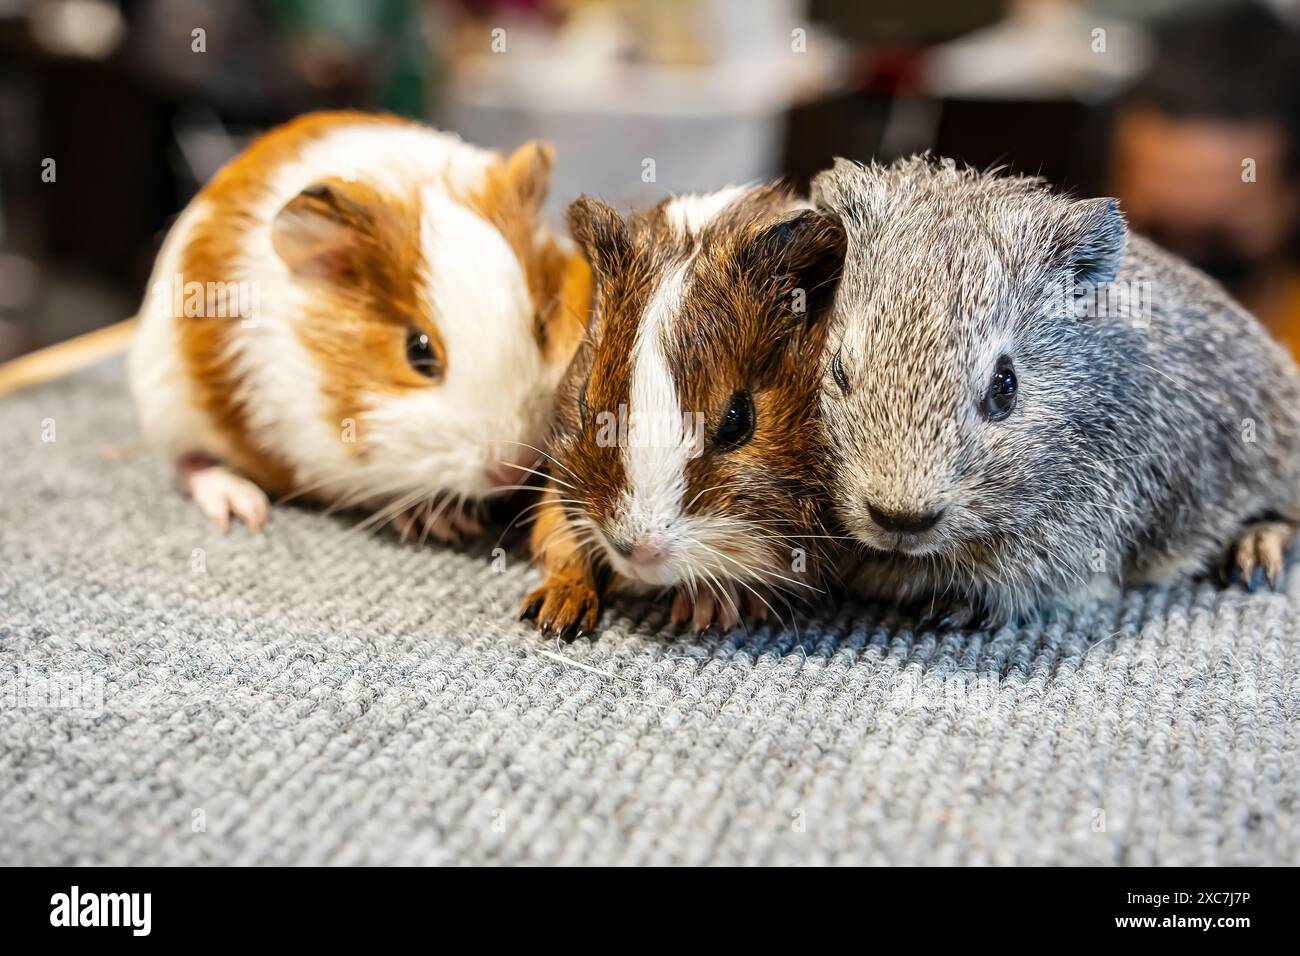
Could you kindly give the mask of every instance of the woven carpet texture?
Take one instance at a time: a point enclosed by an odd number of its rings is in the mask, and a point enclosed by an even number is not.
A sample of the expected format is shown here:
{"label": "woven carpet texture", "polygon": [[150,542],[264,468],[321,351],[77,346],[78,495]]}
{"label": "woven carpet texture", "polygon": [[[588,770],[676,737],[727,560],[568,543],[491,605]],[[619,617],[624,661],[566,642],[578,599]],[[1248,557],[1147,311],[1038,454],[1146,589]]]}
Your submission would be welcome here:
{"label": "woven carpet texture", "polygon": [[538,578],[517,549],[493,556],[493,537],[460,552],[354,531],[355,520],[283,505],[262,533],[215,531],[175,488],[166,466],[140,448],[118,362],[0,401],[0,864],[545,863],[648,864],[1291,864],[1300,863],[1300,716],[1297,705],[1297,575],[1292,568],[1283,594],[1197,586],[1131,593],[1118,608],[985,634],[918,630],[893,611],[852,604],[728,635],[690,636],[670,630],[662,604],[611,602],[597,638],[560,646],[514,618],[515,604]]}

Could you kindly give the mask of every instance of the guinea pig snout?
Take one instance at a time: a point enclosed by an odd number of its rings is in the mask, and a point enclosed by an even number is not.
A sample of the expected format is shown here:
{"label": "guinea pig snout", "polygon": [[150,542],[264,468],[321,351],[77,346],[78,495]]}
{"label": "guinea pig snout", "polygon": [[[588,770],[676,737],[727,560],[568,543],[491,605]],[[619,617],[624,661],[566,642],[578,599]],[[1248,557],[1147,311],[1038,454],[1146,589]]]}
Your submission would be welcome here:
{"label": "guinea pig snout", "polygon": [[885,531],[906,534],[919,534],[929,530],[937,525],[943,514],[944,508],[916,510],[898,510],[881,508],[867,501],[866,508],[875,524]]}
{"label": "guinea pig snout", "polygon": [[610,548],[621,560],[615,563],[623,565],[620,570],[628,576],[640,579],[649,583],[661,584],[666,583],[662,578],[674,556],[672,545],[654,533],[644,533],[627,538],[614,534],[605,534]]}
{"label": "guinea pig snout", "polygon": [[626,556],[631,563],[639,567],[650,568],[658,567],[666,563],[670,555],[669,549],[664,545],[650,541],[642,541],[634,546]]}
{"label": "guinea pig snout", "polygon": [[654,567],[664,564],[670,556],[670,550],[668,546],[650,536],[642,536],[635,540],[631,541],[610,537],[611,547],[621,556],[633,564],[648,567]]}
{"label": "guinea pig snout", "polygon": [[499,488],[522,483],[526,479],[527,474],[508,462],[495,462],[487,465],[484,471],[484,478],[488,485],[494,488]]}
{"label": "guinea pig snout", "polygon": [[529,480],[536,468],[539,456],[531,448],[521,445],[502,445],[494,447],[489,453],[483,465],[483,479],[490,488],[503,488],[524,484]]}

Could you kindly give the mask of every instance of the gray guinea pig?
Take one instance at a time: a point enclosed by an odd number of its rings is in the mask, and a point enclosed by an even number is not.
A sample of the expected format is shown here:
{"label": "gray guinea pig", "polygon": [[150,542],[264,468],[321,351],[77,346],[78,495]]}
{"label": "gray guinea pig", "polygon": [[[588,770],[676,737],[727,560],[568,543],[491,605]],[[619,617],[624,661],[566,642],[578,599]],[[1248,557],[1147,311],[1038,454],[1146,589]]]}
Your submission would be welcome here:
{"label": "gray guinea pig", "polygon": [[1054,194],[1038,179],[998,176],[919,156],[881,167],[840,160],[813,181],[813,201],[844,222],[849,249],[834,309],[823,368],[822,411],[836,461],[832,501],[847,531],[868,548],[860,586],[870,595],[918,604],[967,622],[977,610],[999,623],[1051,607],[1076,608],[1115,596],[1123,585],[1168,582],[1232,561],[1249,584],[1259,567],[1277,587],[1300,512],[1300,373],[1291,357],[1216,282],[1137,235],[1129,235],[1115,199],[1074,199]]}

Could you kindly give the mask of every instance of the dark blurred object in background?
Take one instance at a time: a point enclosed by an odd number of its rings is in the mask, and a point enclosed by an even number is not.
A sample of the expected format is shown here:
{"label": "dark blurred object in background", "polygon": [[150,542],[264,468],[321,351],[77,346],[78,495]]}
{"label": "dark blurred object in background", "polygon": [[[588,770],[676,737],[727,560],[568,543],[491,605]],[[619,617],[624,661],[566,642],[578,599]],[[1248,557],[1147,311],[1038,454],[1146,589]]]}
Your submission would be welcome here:
{"label": "dark blurred object in background", "polygon": [[1297,267],[1297,231],[1300,226],[1300,33],[1264,6],[1246,4],[1183,22],[1161,24],[1156,31],[1157,57],[1149,74],[1126,100],[1115,119],[1110,190],[1119,197],[1132,227],[1195,263],[1220,280],[1296,352],[1300,351],[1300,271]]}
{"label": "dark blurred object in background", "polygon": [[382,0],[370,4],[338,0],[3,0],[0,4],[0,184],[0,360],[132,315],[165,227],[205,180],[256,132],[308,110],[335,107],[383,108],[423,118],[433,62],[422,28],[420,0]]}
{"label": "dark blurred object in background", "polygon": [[[209,176],[259,130],[314,108],[386,109],[448,127],[485,146],[510,149],[532,136],[553,140],[559,153],[548,210],[554,219],[581,190],[623,205],[777,175],[803,186],[836,155],[885,161],[926,148],[974,164],[1039,175],[1083,194],[1118,193],[1134,225],[1222,277],[1282,337],[1300,349],[1296,237],[1300,212],[1295,58],[1298,0],[878,0],[308,0],[0,0],[0,359],[130,316],[166,226]],[[1242,181],[1244,159],[1252,159],[1253,181]]]}

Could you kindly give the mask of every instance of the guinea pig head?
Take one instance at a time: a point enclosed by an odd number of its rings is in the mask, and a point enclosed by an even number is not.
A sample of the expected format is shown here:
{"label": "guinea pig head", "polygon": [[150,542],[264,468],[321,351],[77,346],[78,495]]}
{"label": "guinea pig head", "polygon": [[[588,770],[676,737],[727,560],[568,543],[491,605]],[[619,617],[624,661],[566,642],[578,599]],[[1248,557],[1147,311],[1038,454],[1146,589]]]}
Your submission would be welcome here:
{"label": "guinea pig head", "polygon": [[803,584],[800,556],[818,530],[824,466],[817,412],[817,361],[824,337],[824,320],[844,256],[845,236],[836,219],[802,207],[778,187],[759,186],[675,199],[626,219],[598,200],[583,196],[569,208],[569,225],[596,273],[595,312],[559,395],[554,472],[571,519],[595,553],[622,577],[650,586],[706,586],[726,579],[769,584]]}
{"label": "guinea pig head", "polygon": [[1076,526],[1110,510],[1090,435],[1117,416],[1127,389],[1115,352],[1135,350],[1131,327],[1076,315],[1077,297],[1113,281],[1124,255],[1126,229],[1114,199],[1079,200],[1052,194],[1038,180],[993,176],[921,158],[868,168],[842,160],[813,181],[813,200],[844,221],[850,246],[824,359],[822,415],[837,464],[833,488],[836,510],[849,531],[871,547],[965,565],[998,565],[1003,576],[1040,559],[1008,557],[1012,544],[1053,541],[1042,550],[1093,547],[1098,534]]}
{"label": "guinea pig head", "polygon": [[272,223],[272,243],[303,303],[296,333],[323,371],[325,414],[351,448],[348,473],[339,480],[355,498],[445,494],[473,500],[523,481],[546,434],[555,389],[577,335],[580,317],[559,314],[560,290],[574,262],[585,269],[576,253],[567,254],[539,221],[551,165],[550,149],[530,142],[508,159],[493,163],[479,182],[419,181],[398,186],[391,180],[328,178],[301,191],[282,208]]}

